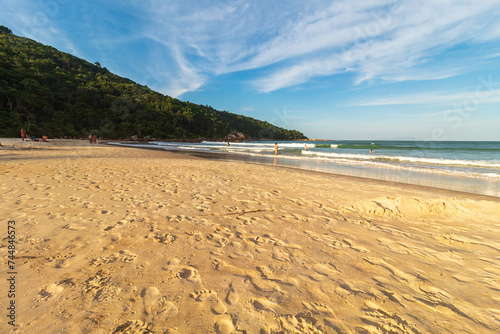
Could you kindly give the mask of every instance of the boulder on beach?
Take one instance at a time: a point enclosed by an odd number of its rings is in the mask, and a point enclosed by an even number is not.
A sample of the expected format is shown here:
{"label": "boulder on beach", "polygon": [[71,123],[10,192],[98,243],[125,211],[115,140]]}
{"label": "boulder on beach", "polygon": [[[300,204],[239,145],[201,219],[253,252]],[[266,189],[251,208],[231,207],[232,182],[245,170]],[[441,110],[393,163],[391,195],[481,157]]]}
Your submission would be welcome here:
{"label": "boulder on beach", "polygon": [[253,140],[249,136],[241,132],[235,131],[232,132],[223,140],[228,141],[235,142]]}

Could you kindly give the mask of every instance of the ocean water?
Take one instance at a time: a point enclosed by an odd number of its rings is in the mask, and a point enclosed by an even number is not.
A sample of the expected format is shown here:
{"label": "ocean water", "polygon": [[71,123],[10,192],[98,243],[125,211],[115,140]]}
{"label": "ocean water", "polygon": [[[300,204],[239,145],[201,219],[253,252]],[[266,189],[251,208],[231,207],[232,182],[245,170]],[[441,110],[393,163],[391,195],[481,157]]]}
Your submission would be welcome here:
{"label": "ocean water", "polygon": [[230,143],[229,148],[225,142],[180,143],[162,142],[138,143],[113,143],[120,145],[189,152],[196,154],[209,153],[216,153],[215,157],[233,160],[242,160],[250,162],[270,164],[331,173],[428,186],[492,196],[500,197],[500,142],[442,141],[438,142],[422,141],[356,141],[335,140],[331,141],[278,141],[278,157],[274,155],[274,142],[252,142]]}

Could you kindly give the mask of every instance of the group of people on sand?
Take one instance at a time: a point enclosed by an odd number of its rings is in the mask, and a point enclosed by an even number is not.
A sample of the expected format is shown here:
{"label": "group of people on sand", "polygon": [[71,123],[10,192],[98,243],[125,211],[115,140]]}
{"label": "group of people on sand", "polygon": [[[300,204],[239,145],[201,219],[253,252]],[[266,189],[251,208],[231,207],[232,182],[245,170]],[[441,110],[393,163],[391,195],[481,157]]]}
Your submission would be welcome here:
{"label": "group of people on sand", "polygon": [[25,141],[25,139],[38,142],[40,141],[45,142],[47,142],[47,136],[42,136],[41,138],[37,138],[34,136],[27,135],[25,130],[23,129],[21,129],[21,135],[22,141]]}
{"label": "group of people on sand", "polygon": [[97,136],[94,134],[95,135],[89,134],[88,138],[91,145],[92,143],[97,144]]}

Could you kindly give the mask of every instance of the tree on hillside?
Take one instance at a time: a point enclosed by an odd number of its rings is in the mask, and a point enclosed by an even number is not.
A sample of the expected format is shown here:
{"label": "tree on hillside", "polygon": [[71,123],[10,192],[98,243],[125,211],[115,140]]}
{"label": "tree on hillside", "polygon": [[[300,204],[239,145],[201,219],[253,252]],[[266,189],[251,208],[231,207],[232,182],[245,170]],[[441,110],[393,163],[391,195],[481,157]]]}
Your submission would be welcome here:
{"label": "tree on hillside", "polygon": [[12,30],[2,25],[0,25],[0,34],[12,34]]}
{"label": "tree on hillside", "polygon": [[281,128],[249,117],[218,111],[211,107],[182,101],[159,93],[125,78],[113,74],[98,62],[91,63],[29,39],[16,36],[8,28],[1,26],[0,33],[0,136],[17,136],[20,126],[29,129],[31,135],[55,137],[68,136],[86,137],[91,132],[109,139],[127,138],[136,135],[143,137],[149,136],[159,139],[170,139],[179,138],[194,139],[198,138],[219,139],[226,137],[232,131],[242,132],[253,138],[288,139],[303,138],[302,133]]}

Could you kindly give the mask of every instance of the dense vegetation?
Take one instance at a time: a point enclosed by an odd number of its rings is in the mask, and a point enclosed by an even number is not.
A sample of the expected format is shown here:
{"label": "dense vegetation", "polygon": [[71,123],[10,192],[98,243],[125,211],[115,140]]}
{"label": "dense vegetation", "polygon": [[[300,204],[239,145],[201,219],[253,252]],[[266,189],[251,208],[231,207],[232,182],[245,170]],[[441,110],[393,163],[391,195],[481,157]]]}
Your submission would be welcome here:
{"label": "dense vegetation", "polygon": [[187,138],[223,138],[233,131],[240,131],[256,139],[297,139],[304,138],[302,133],[277,127],[269,123],[223,111],[218,111],[209,106],[204,106],[182,101],[153,91],[146,86],[139,85],[128,79],[112,74],[98,63],[93,64],[68,54],[29,39],[16,36],[6,27],[0,25],[0,137],[19,136],[20,129],[25,128],[30,135],[55,137],[70,136],[82,137],[95,132],[101,137],[113,139],[126,138],[133,135],[148,136],[159,139]]}

